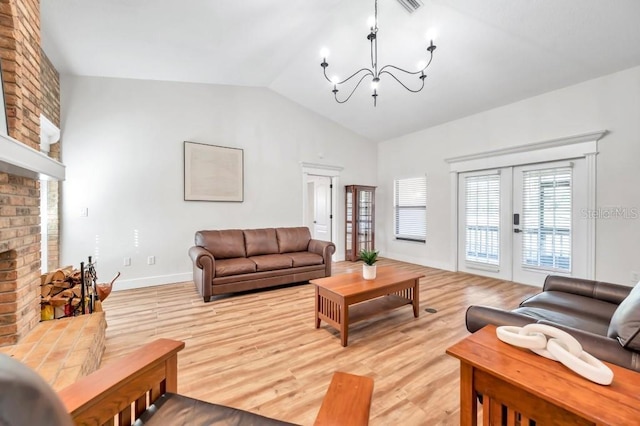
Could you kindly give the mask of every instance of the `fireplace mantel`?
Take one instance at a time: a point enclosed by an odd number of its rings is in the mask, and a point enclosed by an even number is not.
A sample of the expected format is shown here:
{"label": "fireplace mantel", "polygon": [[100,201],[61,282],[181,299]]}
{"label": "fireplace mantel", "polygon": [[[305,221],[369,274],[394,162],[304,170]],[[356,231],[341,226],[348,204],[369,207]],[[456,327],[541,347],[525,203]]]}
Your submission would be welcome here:
{"label": "fireplace mantel", "polygon": [[0,172],[3,172],[34,179],[65,180],[65,166],[61,163],[34,149],[6,135],[0,134]]}

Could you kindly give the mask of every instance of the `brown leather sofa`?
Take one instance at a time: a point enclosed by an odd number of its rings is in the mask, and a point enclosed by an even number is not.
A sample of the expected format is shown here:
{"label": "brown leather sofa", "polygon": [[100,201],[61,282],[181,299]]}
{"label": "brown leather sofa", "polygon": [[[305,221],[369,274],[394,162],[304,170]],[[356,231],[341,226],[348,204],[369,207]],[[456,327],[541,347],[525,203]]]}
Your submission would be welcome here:
{"label": "brown leather sofa", "polygon": [[188,250],[193,263],[193,275],[195,284],[206,303],[212,296],[305,281],[331,275],[331,257],[335,250],[335,245],[329,242],[312,239],[309,229],[305,227],[293,227],[289,228],[274,228],[239,230],[207,230],[195,232],[195,245]]}
{"label": "brown leather sofa", "polygon": [[557,327],[573,335],[582,345],[585,351],[602,360],[640,372],[640,283],[635,288],[609,283],[557,276],[548,276],[545,281],[542,292],[523,301],[518,308],[510,311],[484,306],[470,306],[466,313],[466,328],[473,333],[488,324],[499,326],[506,325],[520,326],[537,322]]}

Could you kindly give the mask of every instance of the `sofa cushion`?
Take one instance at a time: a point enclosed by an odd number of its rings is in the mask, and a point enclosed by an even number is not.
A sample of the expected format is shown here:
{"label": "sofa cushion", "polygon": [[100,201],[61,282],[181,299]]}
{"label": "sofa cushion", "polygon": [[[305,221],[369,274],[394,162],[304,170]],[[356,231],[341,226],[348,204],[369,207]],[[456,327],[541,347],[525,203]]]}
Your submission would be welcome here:
{"label": "sofa cushion", "polygon": [[296,227],[292,228],[276,228],[278,247],[279,245],[279,253],[287,253],[292,252],[307,251],[311,237],[310,230],[306,227]]}
{"label": "sofa cushion", "polygon": [[246,247],[247,257],[270,254],[274,254],[278,253],[278,245],[275,228],[267,228],[265,229],[258,229],[244,230],[244,235]]}
{"label": "sofa cushion", "polygon": [[252,273],[256,272],[257,268],[255,263],[249,259],[245,258],[236,258],[234,259],[226,259],[216,260],[215,265],[215,276],[219,277],[235,275]]}
{"label": "sofa cushion", "polygon": [[591,316],[587,310],[580,315],[570,312],[563,312],[553,309],[547,309],[539,307],[521,307],[511,311],[519,314],[526,315],[539,321],[542,320],[551,322],[582,330],[602,336],[606,336],[608,327],[608,323]]}
{"label": "sofa cushion", "polygon": [[255,263],[258,272],[275,270],[288,268],[292,268],[292,259],[288,256],[277,254],[267,254],[269,255],[253,256],[248,258]]}
{"label": "sofa cushion", "polygon": [[195,235],[195,244],[204,248],[212,254],[217,259],[242,258],[246,257],[244,235],[242,230],[208,230],[206,231],[198,231]]}
{"label": "sofa cushion", "polygon": [[608,331],[608,336],[612,338],[617,338],[624,348],[640,351],[640,283],[638,283],[624,300],[620,304],[612,316]]}
{"label": "sofa cushion", "polygon": [[283,255],[287,256],[291,258],[293,263],[293,267],[298,267],[316,265],[323,265],[323,257],[317,254],[309,252],[294,252],[292,253],[284,253]]}
{"label": "sofa cushion", "polygon": [[558,291],[544,291],[523,301],[519,307],[536,307],[568,314],[575,314],[579,316],[586,313],[598,320],[608,325],[614,312],[617,308],[617,304],[610,303],[605,301],[589,297]]}

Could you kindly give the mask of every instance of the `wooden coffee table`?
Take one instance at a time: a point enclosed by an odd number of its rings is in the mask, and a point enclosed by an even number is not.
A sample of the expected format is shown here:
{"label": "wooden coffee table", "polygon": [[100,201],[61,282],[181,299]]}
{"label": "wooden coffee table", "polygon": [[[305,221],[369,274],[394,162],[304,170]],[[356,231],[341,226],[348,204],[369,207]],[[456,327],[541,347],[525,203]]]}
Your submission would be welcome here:
{"label": "wooden coffee table", "polygon": [[348,328],[350,323],[355,323],[373,316],[408,304],[413,306],[414,317],[419,317],[419,281],[424,275],[417,273],[399,270],[392,267],[378,267],[376,280],[363,280],[361,272],[346,274],[311,280],[309,282],[315,285],[315,328],[319,328],[322,320],[340,331],[342,346],[346,347],[348,340]]}

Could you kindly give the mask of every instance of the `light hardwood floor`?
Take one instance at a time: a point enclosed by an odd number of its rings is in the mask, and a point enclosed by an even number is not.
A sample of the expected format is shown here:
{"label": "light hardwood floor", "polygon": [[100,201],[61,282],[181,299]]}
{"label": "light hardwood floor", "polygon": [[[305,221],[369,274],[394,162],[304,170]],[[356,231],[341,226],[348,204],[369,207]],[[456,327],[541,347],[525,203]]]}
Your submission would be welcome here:
{"label": "light hardwood floor", "polygon": [[[420,317],[415,319],[409,305],[356,324],[350,328],[348,347],[342,348],[337,331],[323,323],[320,329],[314,329],[314,289],[311,283],[227,297],[204,304],[192,282],[114,292],[104,303],[108,325],[103,365],[159,337],[183,340],[187,346],[179,355],[179,392],[195,398],[248,410],[267,416],[305,425],[312,424],[334,370],[371,376],[375,380],[370,425],[453,425],[458,423],[458,361],[445,355],[446,348],[468,335],[464,323],[464,312],[471,303],[512,308],[526,297],[539,292],[538,288],[462,273],[455,273],[384,259],[377,263],[422,273],[420,296]],[[334,264],[334,274],[361,270],[362,263],[341,262]],[[438,313],[426,313],[425,308],[434,308]]]}

